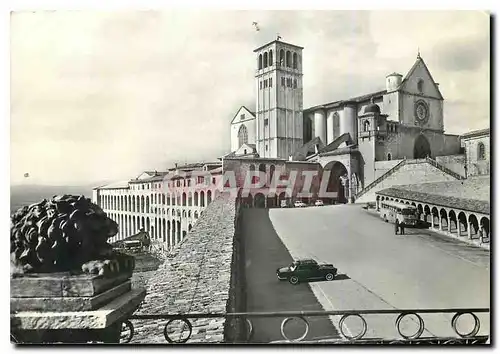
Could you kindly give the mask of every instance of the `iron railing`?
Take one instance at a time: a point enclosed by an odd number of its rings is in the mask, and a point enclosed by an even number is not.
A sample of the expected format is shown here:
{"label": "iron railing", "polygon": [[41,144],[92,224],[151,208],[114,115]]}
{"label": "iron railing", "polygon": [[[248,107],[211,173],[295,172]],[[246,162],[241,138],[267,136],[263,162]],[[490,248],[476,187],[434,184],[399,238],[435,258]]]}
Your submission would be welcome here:
{"label": "iron railing", "polygon": [[[449,309],[411,309],[387,310],[312,311],[270,312],[236,313],[198,313],[176,314],[156,314],[152,315],[140,314],[134,315],[124,322],[123,326],[121,343],[127,343],[132,342],[135,332],[132,320],[165,320],[163,334],[167,343],[187,343],[191,338],[193,331],[193,325],[191,321],[199,319],[220,318],[230,321],[241,319],[246,329],[245,334],[240,342],[251,343],[254,332],[254,325],[251,319],[264,318],[283,318],[280,330],[283,340],[272,343],[298,343],[360,344],[489,344],[489,335],[478,335],[481,325],[477,313],[490,313],[489,308],[451,308]],[[363,315],[397,315],[395,326],[400,338],[366,338],[368,327],[367,323]],[[425,330],[425,322],[421,314],[454,314],[450,322],[451,327],[457,335],[456,337],[421,337]],[[337,328],[341,336],[336,334],[319,340],[305,340],[310,331],[310,324],[307,318],[334,316],[340,318]],[[295,318],[304,324],[305,329],[303,334],[296,338],[290,338],[286,332],[287,324]],[[401,322],[405,317],[416,318],[418,325],[418,330],[412,334],[404,334],[401,329]],[[474,322],[474,327],[468,333],[461,332],[457,326],[459,319],[465,315],[471,316]],[[345,321],[351,317],[356,317],[362,322],[361,330],[354,335],[344,327]],[[171,337],[172,330],[170,326],[176,321],[181,321],[183,334],[187,328],[187,336],[180,335],[177,339]]]}
{"label": "iron railing", "polygon": [[426,161],[428,162],[433,166],[450,175],[459,180],[463,180],[467,178],[446,167],[435,160],[431,158],[427,157],[426,156]]}
{"label": "iron railing", "polygon": [[407,162],[406,158],[398,163],[390,169],[369,184],[356,195],[356,198],[359,198],[365,194],[370,190],[376,185],[390,176],[396,171],[403,167]]}

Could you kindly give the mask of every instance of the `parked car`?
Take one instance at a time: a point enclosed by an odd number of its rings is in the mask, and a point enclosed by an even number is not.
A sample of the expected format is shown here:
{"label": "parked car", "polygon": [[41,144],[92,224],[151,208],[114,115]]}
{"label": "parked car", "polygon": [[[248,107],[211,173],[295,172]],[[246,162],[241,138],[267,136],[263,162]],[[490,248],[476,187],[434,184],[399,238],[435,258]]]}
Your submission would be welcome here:
{"label": "parked car", "polygon": [[318,199],[318,200],[315,201],[314,205],[317,206],[324,206],[324,205],[323,201]]}
{"label": "parked car", "polygon": [[295,201],[294,203],[294,207],[305,207],[307,206],[304,202],[300,201]]}
{"label": "parked car", "polygon": [[276,269],[277,276],[279,280],[288,280],[291,284],[295,285],[301,282],[311,280],[323,280],[332,281],[337,274],[337,269],[331,264],[318,264],[314,259],[304,259],[295,261],[289,266]]}

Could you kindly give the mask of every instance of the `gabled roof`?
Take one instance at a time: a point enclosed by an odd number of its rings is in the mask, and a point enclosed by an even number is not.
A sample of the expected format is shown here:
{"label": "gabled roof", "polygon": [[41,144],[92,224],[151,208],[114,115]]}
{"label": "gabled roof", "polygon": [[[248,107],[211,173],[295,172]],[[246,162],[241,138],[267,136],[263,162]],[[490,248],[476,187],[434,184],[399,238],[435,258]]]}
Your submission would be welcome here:
{"label": "gabled roof", "polygon": [[439,87],[436,83],[423,59],[420,55],[418,55],[416,60],[412,67],[406,75],[402,81],[399,87],[399,88],[403,87],[408,80],[412,75],[416,69],[419,65],[421,63],[429,76],[430,77],[433,84],[438,93],[440,99],[444,99],[439,89]]}
{"label": "gabled roof", "polygon": [[[240,113],[242,110],[243,109],[248,113],[252,116],[251,117],[255,118],[255,112],[254,112],[250,110],[245,106],[241,106],[237,111],[232,120],[231,119],[231,124],[233,124],[234,123],[236,118],[240,115]],[[240,121],[246,121],[250,119],[246,119],[244,120],[237,120]]]}
{"label": "gabled roof", "polygon": [[256,149],[256,144],[244,144],[253,149]]}
{"label": "gabled roof", "polygon": [[[258,157],[258,154],[256,148],[256,144],[252,144],[244,143],[236,150],[230,153],[223,156],[223,158],[231,158],[235,157],[239,158],[252,157]],[[244,151],[247,149],[251,150],[245,154],[246,153],[236,153],[239,151]]]}

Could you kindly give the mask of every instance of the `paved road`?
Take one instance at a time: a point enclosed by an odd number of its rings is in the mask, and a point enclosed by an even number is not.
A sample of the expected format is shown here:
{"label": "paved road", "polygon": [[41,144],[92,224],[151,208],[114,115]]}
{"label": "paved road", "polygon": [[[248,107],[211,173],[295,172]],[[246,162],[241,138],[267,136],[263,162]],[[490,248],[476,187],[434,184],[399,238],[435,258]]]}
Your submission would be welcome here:
{"label": "paved road", "polygon": [[[246,312],[304,311],[314,311],[323,310],[321,305],[307,283],[300,284],[295,286],[283,281],[278,281],[276,274],[276,268],[291,264],[293,260],[289,253],[274,230],[269,218],[269,211],[265,209],[245,209],[242,217],[243,243],[245,251],[246,305]],[[266,343],[283,340],[280,330],[281,323],[284,318],[257,318],[253,319],[254,334],[252,342],[257,343]],[[310,329],[306,340],[315,340],[334,337],[339,338],[338,333],[328,317],[312,317],[308,319],[310,323]],[[296,338],[304,334],[304,325],[295,320],[286,326],[286,334],[291,338]]]}
{"label": "paved road", "polygon": [[[336,205],[331,206],[296,209],[271,209],[269,213],[273,228],[294,258],[301,257],[311,257],[317,260],[332,263],[344,274],[336,281],[310,283],[311,287],[326,310],[357,309],[447,308],[456,307],[490,307],[490,291],[489,252],[434,233],[428,230],[406,229],[407,235],[394,235],[394,226],[383,222],[380,218],[364,210],[358,205]],[[366,316],[369,328],[366,337],[398,337],[394,324],[395,316]],[[450,325],[451,315],[440,314],[423,316],[426,328],[424,335],[454,335]],[[346,323],[348,330],[355,334],[360,332],[360,322],[350,318]],[[405,320],[402,327],[406,334],[413,334],[417,327],[415,322]],[[482,315],[480,335],[489,333],[489,315]],[[470,330],[468,318],[464,318],[458,325],[463,332]]]}

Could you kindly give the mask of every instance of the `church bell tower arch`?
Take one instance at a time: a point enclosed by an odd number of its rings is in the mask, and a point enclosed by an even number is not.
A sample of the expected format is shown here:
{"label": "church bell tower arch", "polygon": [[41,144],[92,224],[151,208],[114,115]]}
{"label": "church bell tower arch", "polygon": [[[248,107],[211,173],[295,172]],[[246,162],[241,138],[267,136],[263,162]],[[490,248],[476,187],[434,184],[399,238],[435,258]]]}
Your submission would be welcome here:
{"label": "church bell tower arch", "polygon": [[303,118],[302,52],[303,47],[283,42],[279,38],[254,50],[257,60],[257,68],[255,76],[256,92],[256,139],[257,151],[261,157],[287,159],[297,151],[303,144]]}

